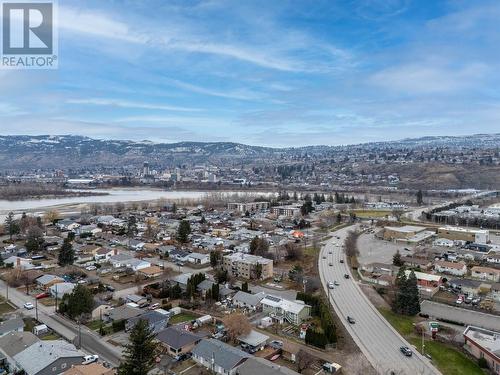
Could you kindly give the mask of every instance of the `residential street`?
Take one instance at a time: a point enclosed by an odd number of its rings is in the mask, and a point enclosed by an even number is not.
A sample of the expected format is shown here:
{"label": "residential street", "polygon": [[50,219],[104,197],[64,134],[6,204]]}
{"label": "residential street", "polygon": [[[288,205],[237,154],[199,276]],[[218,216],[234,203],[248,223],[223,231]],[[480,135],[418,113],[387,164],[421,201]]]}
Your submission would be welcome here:
{"label": "residential street", "polygon": [[[81,348],[90,354],[98,354],[101,360],[108,362],[114,366],[119,365],[121,357],[121,350],[103,340],[98,334],[91,331],[86,326],[81,326]],[[53,307],[48,307],[38,303],[38,320],[42,323],[46,325],[67,340],[78,346],[79,342],[78,337],[78,325],[56,314]],[[29,310],[23,309],[24,302],[31,302],[35,304],[35,299],[13,288],[9,288],[9,301],[22,310],[22,313],[26,316],[36,317],[36,309]],[[6,296],[6,284],[0,279],[0,288],[2,296]]]}
{"label": "residential street", "polygon": [[[428,359],[422,356],[415,350],[412,357],[406,357],[398,350],[402,346],[412,347],[381,315],[364,294],[353,278],[347,263],[340,263],[340,260],[345,258],[342,247],[337,245],[342,245],[348,233],[354,227],[346,227],[334,233],[341,239],[332,238],[321,250],[319,260],[320,277],[324,288],[335,311],[351,336],[373,366],[381,374],[388,374],[392,371],[397,374],[413,375],[418,374],[439,374],[438,370],[432,365]],[[332,290],[328,288],[328,283],[336,281],[340,284]],[[348,315],[356,320],[356,324],[349,324],[346,319]],[[344,278],[345,274],[350,275],[349,279]]]}

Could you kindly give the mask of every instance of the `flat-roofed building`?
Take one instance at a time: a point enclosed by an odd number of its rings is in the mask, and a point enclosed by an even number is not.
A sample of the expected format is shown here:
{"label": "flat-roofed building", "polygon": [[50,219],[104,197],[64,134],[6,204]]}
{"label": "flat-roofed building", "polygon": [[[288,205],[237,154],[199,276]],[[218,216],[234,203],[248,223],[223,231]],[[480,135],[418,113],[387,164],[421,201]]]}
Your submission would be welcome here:
{"label": "flat-roofed building", "polygon": [[495,374],[500,374],[500,332],[492,331],[472,326],[468,326],[465,330],[463,334],[465,342],[464,347],[471,355],[478,359],[480,358],[484,358],[488,364],[489,369]]}
{"label": "flat-roofed building", "polygon": [[273,214],[279,216],[293,217],[298,216],[301,212],[301,207],[297,205],[286,205],[284,206],[278,206],[272,207],[271,212]]}
{"label": "flat-roofed building", "polygon": [[489,231],[487,230],[467,228],[450,226],[446,226],[438,228],[438,236],[442,238],[446,238],[452,240],[458,240],[463,241],[474,242],[480,244],[484,244],[489,243]]}
{"label": "flat-roofed building", "polygon": [[249,212],[261,211],[269,209],[269,202],[261,201],[259,202],[255,202],[233,203],[228,203],[228,209],[231,210],[237,211],[242,213]]}
{"label": "flat-roofed building", "polygon": [[406,225],[401,227],[385,227],[384,232],[384,238],[385,240],[408,239],[415,236],[419,233],[425,231],[426,229],[425,227],[415,226]]}
{"label": "flat-roofed building", "polygon": [[[223,269],[233,276],[248,279],[258,279],[256,278],[265,279],[273,277],[273,260],[253,255],[241,253],[235,253],[224,256],[222,264]],[[259,275],[259,266],[260,268],[260,278]]]}

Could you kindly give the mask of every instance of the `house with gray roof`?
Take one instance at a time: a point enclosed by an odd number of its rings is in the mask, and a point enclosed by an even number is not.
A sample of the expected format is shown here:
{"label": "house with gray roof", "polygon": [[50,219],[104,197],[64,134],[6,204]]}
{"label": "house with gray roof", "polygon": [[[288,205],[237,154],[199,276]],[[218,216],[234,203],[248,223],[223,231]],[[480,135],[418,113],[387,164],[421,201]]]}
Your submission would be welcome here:
{"label": "house with gray roof", "polygon": [[126,332],[127,331],[131,330],[140,320],[144,320],[148,322],[149,329],[154,333],[157,333],[162,330],[166,327],[169,320],[170,316],[169,314],[163,314],[157,311],[152,310],[139,316],[133,317],[127,320],[125,328]]}
{"label": "house with gray roof", "polygon": [[194,347],[197,344],[202,340],[202,336],[180,328],[179,326],[171,326],[161,331],[156,335],[156,339],[167,349],[167,353],[174,356],[190,352]]}
{"label": "house with gray roof", "polygon": [[266,294],[262,292],[255,294],[253,294],[241,291],[239,291],[233,296],[232,303],[238,307],[251,309],[256,310],[260,309],[261,305],[261,301],[265,298]]}
{"label": "house with gray roof", "polygon": [[63,373],[74,365],[81,364],[85,354],[79,350],[76,349],[74,345],[62,340],[50,340],[46,341],[40,341],[31,345],[13,357],[18,367],[24,371],[26,375],[57,375]]}
{"label": "house with gray roof", "polygon": [[218,374],[225,375],[235,375],[237,372],[237,368],[251,356],[241,350],[214,339],[204,339],[197,344],[192,351],[192,359],[199,364],[209,369]]}
{"label": "house with gray roof", "polygon": [[16,355],[23,351],[30,346],[40,340],[37,336],[30,332],[26,332],[22,331],[20,332],[14,331],[16,332],[11,332],[1,337],[0,338],[0,357],[3,357],[3,365],[6,369],[12,373],[15,373],[21,370],[17,365],[13,358]]}
{"label": "house with gray roof", "polygon": [[24,322],[22,318],[18,317],[4,321],[0,323],[0,337],[2,337],[12,332],[22,332],[24,328]]}
{"label": "house with gray roof", "polygon": [[127,320],[131,318],[136,317],[144,313],[144,311],[139,308],[130,306],[126,304],[124,305],[107,310],[104,313],[107,320],[114,322],[123,320]]}
{"label": "house with gray roof", "polygon": [[286,367],[278,365],[274,363],[263,358],[255,357],[251,357],[237,368],[236,375],[253,375],[257,374],[262,375],[298,375],[300,374]]}

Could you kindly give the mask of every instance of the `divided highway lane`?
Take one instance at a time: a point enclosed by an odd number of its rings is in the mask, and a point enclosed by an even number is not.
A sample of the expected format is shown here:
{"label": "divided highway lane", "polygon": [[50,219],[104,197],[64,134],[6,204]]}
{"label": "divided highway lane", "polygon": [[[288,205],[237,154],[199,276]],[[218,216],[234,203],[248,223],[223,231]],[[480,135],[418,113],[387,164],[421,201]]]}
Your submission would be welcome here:
{"label": "divided highway lane", "polygon": [[[321,250],[319,258],[319,268],[320,276],[325,292],[329,295],[330,303],[349,333],[378,373],[382,374],[415,375],[419,374],[431,375],[440,374],[438,370],[431,364],[429,360],[421,355],[415,349],[412,357],[405,357],[400,351],[400,346],[407,346],[411,348],[410,344],[399,335],[381,315],[364,294],[353,278],[347,264],[339,261],[345,259],[342,246],[347,235],[354,227],[347,227],[333,233],[335,237],[328,241]],[[340,285],[331,290],[328,289],[328,283],[337,281]],[[356,320],[356,324],[349,324],[346,319],[348,315]],[[345,273],[349,275],[349,279],[344,278]]]}
{"label": "divided highway lane", "polygon": [[[121,350],[103,340],[99,335],[82,325],[81,328],[81,339],[82,349],[91,354],[98,354],[101,360],[108,362],[114,366],[119,366],[122,354]],[[78,325],[62,317],[54,312],[54,307],[43,306],[40,302],[38,305],[38,320],[56,332],[70,342],[76,343],[79,331]],[[23,314],[27,316],[35,317],[36,313],[35,309],[29,310],[23,309],[24,302],[31,302],[35,306],[35,299],[13,288],[9,288],[9,301],[21,309]],[[0,279],[0,288],[2,296],[6,296],[6,284]]]}

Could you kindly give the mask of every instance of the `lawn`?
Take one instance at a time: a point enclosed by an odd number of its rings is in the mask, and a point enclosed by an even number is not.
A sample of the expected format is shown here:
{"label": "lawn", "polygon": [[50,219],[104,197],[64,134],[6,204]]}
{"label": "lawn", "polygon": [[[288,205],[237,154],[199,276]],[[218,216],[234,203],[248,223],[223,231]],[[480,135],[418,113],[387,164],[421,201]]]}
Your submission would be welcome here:
{"label": "lawn", "polygon": [[197,317],[197,316],[187,313],[181,313],[170,318],[169,320],[169,324],[173,324],[172,325],[189,321],[195,320]]}
{"label": "lawn", "polygon": [[55,333],[50,333],[41,337],[42,340],[56,340],[60,338],[60,336]]}
{"label": "lawn", "polygon": [[[99,330],[99,329],[101,325],[101,321],[99,320],[93,320],[95,321],[91,321],[87,323],[86,322],[86,326],[90,329],[95,331]],[[104,323],[102,323],[103,325],[104,327]]]}
{"label": "lawn", "polygon": [[0,316],[4,314],[9,313],[15,310],[11,305],[5,302],[1,303],[0,304]]}
{"label": "lawn", "polygon": [[385,217],[391,215],[391,212],[386,210],[353,210],[353,213],[355,213],[357,217],[362,218],[378,218]]}
{"label": "lawn", "polygon": [[[441,371],[443,375],[484,375],[484,373],[474,361],[470,359],[464,354],[452,346],[436,341],[427,340],[425,343],[425,353],[431,355],[433,363]],[[413,345],[421,352],[421,338],[415,334],[413,326],[416,320],[415,318],[396,314],[387,309],[380,309],[381,313],[391,325]]]}

